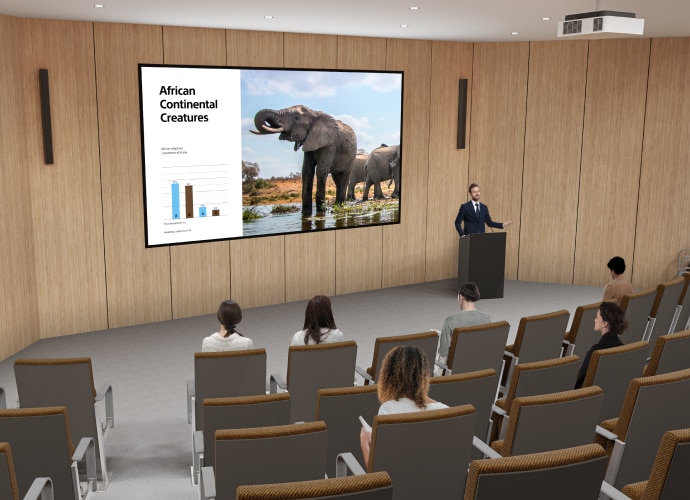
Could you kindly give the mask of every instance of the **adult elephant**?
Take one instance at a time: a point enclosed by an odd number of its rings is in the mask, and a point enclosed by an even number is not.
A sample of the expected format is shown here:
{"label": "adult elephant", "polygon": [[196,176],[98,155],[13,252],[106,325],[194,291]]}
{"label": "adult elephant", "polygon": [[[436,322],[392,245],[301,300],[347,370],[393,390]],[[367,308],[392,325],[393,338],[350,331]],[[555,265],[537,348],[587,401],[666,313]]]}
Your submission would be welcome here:
{"label": "adult elephant", "polygon": [[326,180],[330,172],[336,187],[336,203],[343,203],[346,198],[346,189],[357,148],[356,134],[350,126],[321,111],[315,111],[303,105],[297,105],[278,110],[264,109],[256,113],[254,121],[257,130],[250,131],[256,134],[280,134],[278,139],[294,142],[294,150],[297,151],[301,147],[304,153],[302,169],[302,215],[312,215],[312,195],[314,175],[317,179],[316,202],[316,212],[323,212],[325,207]]}
{"label": "adult elephant", "polygon": [[391,180],[396,184],[391,198],[400,198],[400,182],[401,156],[400,145],[393,146],[383,146],[378,148],[371,152],[365,166],[365,171],[366,179],[363,200],[367,200],[372,183],[374,187],[374,199],[380,199],[384,198],[380,183],[386,180]]}
{"label": "adult elephant", "polygon": [[366,177],[365,172],[365,163],[369,156],[368,154],[357,154],[353,163],[349,179],[347,194],[347,200],[355,200],[354,190],[356,185],[359,183],[365,182]]}

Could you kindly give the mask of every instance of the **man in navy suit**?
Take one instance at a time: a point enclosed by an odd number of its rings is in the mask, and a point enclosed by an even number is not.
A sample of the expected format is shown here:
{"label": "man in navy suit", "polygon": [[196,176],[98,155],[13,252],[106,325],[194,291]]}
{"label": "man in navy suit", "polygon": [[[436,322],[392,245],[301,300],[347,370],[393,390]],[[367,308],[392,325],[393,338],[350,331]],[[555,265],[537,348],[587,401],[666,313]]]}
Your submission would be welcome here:
{"label": "man in navy suit", "polygon": [[460,237],[474,233],[485,233],[485,225],[494,228],[498,228],[502,229],[512,224],[512,221],[502,222],[495,222],[490,218],[488,207],[484,204],[479,202],[480,198],[480,188],[478,184],[474,183],[469,186],[469,190],[471,200],[461,205],[455,221],[455,226]]}

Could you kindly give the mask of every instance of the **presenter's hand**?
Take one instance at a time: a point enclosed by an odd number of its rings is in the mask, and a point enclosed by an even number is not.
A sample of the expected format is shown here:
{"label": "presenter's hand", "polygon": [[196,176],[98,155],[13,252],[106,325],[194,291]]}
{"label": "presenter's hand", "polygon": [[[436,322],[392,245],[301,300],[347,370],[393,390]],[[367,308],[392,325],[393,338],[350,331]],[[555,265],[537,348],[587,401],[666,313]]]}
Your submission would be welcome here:
{"label": "presenter's hand", "polygon": [[507,221],[503,223],[503,228],[504,228],[512,224],[514,222],[511,220],[509,221]]}

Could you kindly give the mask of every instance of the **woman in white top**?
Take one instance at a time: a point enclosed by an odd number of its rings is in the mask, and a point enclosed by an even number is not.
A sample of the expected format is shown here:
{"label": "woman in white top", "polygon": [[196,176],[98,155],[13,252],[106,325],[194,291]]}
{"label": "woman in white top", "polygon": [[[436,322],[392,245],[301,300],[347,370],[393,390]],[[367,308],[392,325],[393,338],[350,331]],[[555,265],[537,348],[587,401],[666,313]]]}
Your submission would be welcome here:
{"label": "woman in white top", "polygon": [[[430,379],[430,367],[425,354],[420,348],[413,346],[399,346],[388,352],[383,361],[378,380],[378,397],[381,404],[378,415],[404,413],[449,408],[444,404],[430,399],[428,394]],[[366,464],[368,460],[371,440],[371,433],[362,428],[360,434],[360,443]]]}
{"label": "woman in white top", "polygon": [[291,346],[308,345],[327,343],[339,342],[343,341],[344,337],[343,333],[336,327],[331,307],[331,303],[328,297],[321,295],[317,295],[310,300],[306,306],[303,330],[296,332],[291,340]]}
{"label": "woman in white top", "polygon": [[252,340],[243,336],[241,333],[236,330],[236,326],[242,321],[242,313],[239,304],[231,300],[226,300],[221,303],[217,312],[217,318],[220,323],[220,330],[217,332],[203,339],[202,346],[202,352],[212,352],[242,350],[248,350],[254,348]]}

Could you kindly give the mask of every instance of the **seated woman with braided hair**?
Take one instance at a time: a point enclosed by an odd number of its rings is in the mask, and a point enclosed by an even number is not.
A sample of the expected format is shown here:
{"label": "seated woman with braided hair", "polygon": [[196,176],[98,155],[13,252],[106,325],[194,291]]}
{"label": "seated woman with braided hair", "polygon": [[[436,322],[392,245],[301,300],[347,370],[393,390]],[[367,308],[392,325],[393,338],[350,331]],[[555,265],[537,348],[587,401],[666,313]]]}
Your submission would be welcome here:
{"label": "seated woman with braided hair", "polygon": [[239,304],[231,300],[225,300],[220,305],[217,312],[217,318],[220,323],[220,330],[217,332],[203,339],[202,346],[202,352],[213,352],[243,350],[254,349],[253,341],[236,330],[236,326],[242,321],[242,312]]}
{"label": "seated woman with braided hair", "polygon": [[[378,415],[404,413],[449,408],[445,404],[432,400],[428,395],[430,376],[430,367],[426,356],[420,348],[413,346],[399,346],[388,352],[383,361],[378,380],[378,397],[381,404]],[[360,442],[365,462],[368,461],[371,438],[371,432],[362,428],[360,432]]]}

